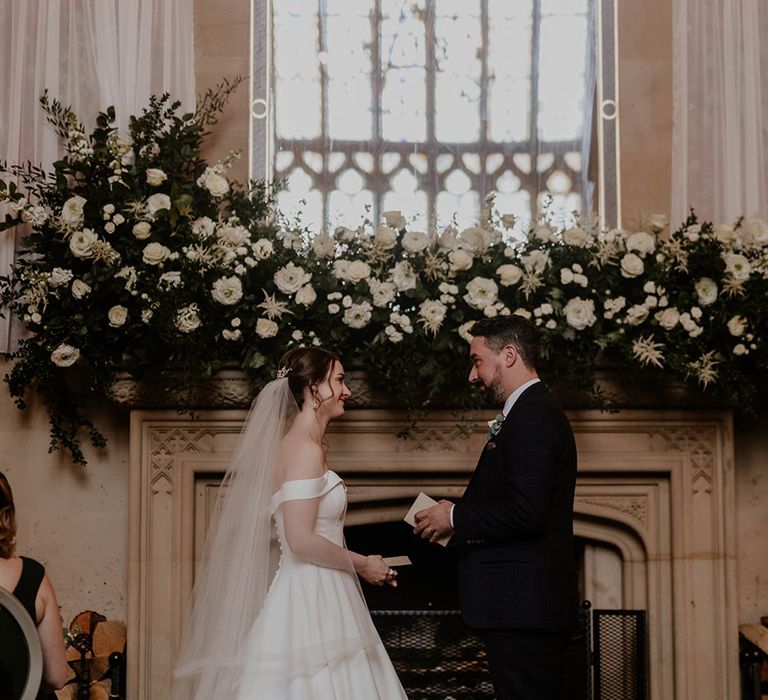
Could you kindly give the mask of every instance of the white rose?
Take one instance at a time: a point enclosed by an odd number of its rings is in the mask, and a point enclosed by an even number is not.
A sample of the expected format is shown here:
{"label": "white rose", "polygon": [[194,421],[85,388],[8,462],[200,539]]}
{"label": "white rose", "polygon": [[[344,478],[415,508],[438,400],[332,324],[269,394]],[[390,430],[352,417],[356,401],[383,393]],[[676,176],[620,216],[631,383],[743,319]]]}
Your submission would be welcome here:
{"label": "white rose", "polygon": [[121,305],[115,305],[110,308],[108,312],[109,325],[112,327],[117,328],[125,324],[128,314],[127,308]]}
{"label": "white rose", "polygon": [[459,248],[451,251],[448,255],[450,270],[453,272],[463,271],[471,268],[473,263],[473,257],[471,253],[463,249]]}
{"label": "white rose", "polygon": [[647,222],[649,227],[653,232],[657,233],[664,229],[668,225],[668,220],[666,216],[662,214],[654,214],[649,217]]}
{"label": "white rose", "polygon": [[305,272],[303,268],[294,264],[293,262],[289,262],[285,267],[278,269],[274,275],[274,280],[276,285],[281,292],[288,295],[293,294],[310,281],[311,275]]}
{"label": "white rose", "polygon": [[75,279],[72,284],[71,288],[71,292],[74,298],[79,299],[84,297],[91,292],[91,287],[86,283],[79,279]]}
{"label": "white rose", "polygon": [[270,240],[262,238],[255,242],[251,247],[253,254],[257,260],[263,260],[268,258],[273,254],[274,248],[272,243]]}
{"label": "white rose", "polygon": [[299,289],[296,293],[295,300],[298,303],[306,307],[310,306],[316,301],[317,295],[316,291],[311,285],[307,284]]}
{"label": "white rose", "polygon": [[620,264],[621,270],[621,275],[626,278],[636,278],[644,272],[644,264],[641,258],[633,253],[628,253],[623,256]]}
{"label": "white rose", "polygon": [[396,288],[394,284],[390,282],[378,280],[374,278],[368,280],[368,284],[372,297],[373,305],[380,308],[385,307],[395,299],[396,293]]}
{"label": "white rose", "polygon": [[143,262],[149,265],[160,265],[168,258],[171,252],[168,248],[157,242],[151,242],[144,247],[142,257]]}
{"label": "white rose", "polygon": [[734,229],[730,226],[724,224],[720,224],[714,228],[713,233],[714,236],[721,244],[726,245],[730,244],[733,240],[735,235]]}
{"label": "white rose", "polygon": [[755,217],[742,220],[740,229],[751,244],[765,244],[768,240],[768,227],[762,219]]}
{"label": "white rose", "polygon": [[584,300],[578,297],[574,297],[568,301],[563,309],[563,313],[569,325],[579,331],[591,326],[596,322],[594,301],[590,299]]}
{"label": "white rose", "polygon": [[727,324],[728,329],[731,335],[738,337],[742,335],[746,329],[747,322],[745,318],[739,315],[735,315],[729,320]]}
{"label": "white rose", "polygon": [[458,246],[457,232],[451,227],[446,227],[438,237],[437,243],[441,249],[450,251],[455,250]]}
{"label": "white rose", "polygon": [[404,337],[402,333],[395,328],[395,327],[391,325],[387,325],[384,330],[385,334],[389,340],[393,343],[397,343],[403,340]]}
{"label": "white rose", "polygon": [[311,239],[311,245],[317,257],[322,258],[332,257],[335,250],[335,241],[331,236],[326,233],[315,236]]}
{"label": "white rose", "polygon": [[747,354],[747,349],[745,345],[741,343],[740,343],[733,347],[733,354],[739,356],[737,355],[742,355]]}
{"label": "white rose", "polygon": [[694,330],[697,326],[691,317],[689,313],[685,312],[680,314],[679,321],[680,325],[688,332]]}
{"label": "white rose", "polygon": [[147,200],[147,211],[150,218],[154,219],[157,212],[161,210],[170,210],[171,205],[171,201],[168,195],[162,193],[158,193],[150,196]]}
{"label": "white rose", "polygon": [[193,303],[178,310],[175,321],[175,325],[178,330],[184,333],[190,333],[200,327],[201,321],[197,304]]}
{"label": "white rose", "polygon": [[577,226],[567,229],[562,235],[565,243],[572,246],[583,247],[589,242],[589,236],[584,230]]}
{"label": "white rose", "polygon": [[227,246],[235,247],[243,245],[249,240],[249,232],[244,226],[226,224],[218,228],[216,232],[217,239]]}
{"label": "white rose", "polygon": [[386,225],[394,229],[401,229],[405,227],[406,223],[405,217],[401,213],[400,211],[387,211],[382,214],[384,218]]}
{"label": "white rose", "polygon": [[372,306],[367,302],[363,302],[358,304],[351,304],[344,313],[343,322],[352,328],[360,329],[366,326],[369,322],[371,318]]}
{"label": "white rose", "polygon": [[573,280],[574,284],[576,284],[585,288],[588,286],[588,279],[585,275],[577,273],[573,275]]}
{"label": "white rose", "polygon": [[636,326],[645,321],[649,314],[649,310],[647,306],[635,304],[627,310],[626,323],[631,326]]}
{"label": "white rose", "polygon": [[726,272],[732,276],[736,280],[743,281],[749,278],[751,271],[751,266],[747,258],[740,254],[725,254],[722,256],[725,262]]}
{"label": "white rose", "polygon": [[331,314],[337,314],[340,310],[341,307],[337,304],[336,303],[332,303],[328,305],[328,312]]}
{"label": "white rose", "polygon": [[334,231],[334,236],[339,240],[343,242],[351,242],[355,240],[357,236],[357,231],[346,226],[338,226]]}
{"label": "white rose", "polygon": [[415,288],[417,284],[417,278],[412,266],[406,261],[401,261],[396,264],[392,271],[392,279],[398,290],[403,291]]}
{"label": "white rose", "polygon": [[472,251],[474,253],[484,253],[493,241],[493,234],[479,227],[470,227],[463,230],[458,237],[458,245],[462,248]]}
{"label": "white rose", "polygon": [[278,324],[271,320],[263,317],[257,320],[256,327],[256,334],[263,338],[270,338],[275,336],[278,331]]}
{"label": "white rose", "polygon": [[655,250],[656,244],[655,237],[646,232],[641,232],[632,233],[626,240],[626,249],[629,251],[636,251],[642,256],[651,253]]}
{"label": "white rose", "polygon": [[84,219],[84,206],[87,200],[80,196],[74,196],[66,200],[62,208],[61,219],[64,224],[68,226],[77,226],[81,225]]}
{"label": "white rose", "polygon": [[472,320],[461,324],[457,330],[457,332],[461,338],[465,340],[467,343],[471,343],[474,337],[469,333],[469,329],[473,327],[476,321]]}
{"label": "white rose", "polygon": [[481,277],[474,277],[466,286],[467,293],[464,296],[464,300],[472,307],[478,309],[483,309],[489,305],[494,304],[498,298],[498,287],[493,280]]}
{"label": "white rose", "polygon": [[229,190],[229,185],[227,179],[211,168],[209,166],[197,180],[198,186],[205,188],[213,197],[218,198],[223,197]]}
{"label": "white rose", "polygon": [[549,255],[545,251],[537,249],[532,251],[527,255],[522,258],[523,265],[527,271],[539,274],[545,270],[549,263]]}
{"label": "white rose", "polygon": [[144,221],[140,221],[133,226],[132,232],[136,239],[143,240],[150,236],[151,230],[151,226],[148,222]]}
{"label": "white rose", "polygon": [[332,274],[338,279],[343,280],[347,280],[347,270],[351,261],[340,259],[342,260],[335,260],[333,264],[333,269]]}
{"label": "white rose", "polygon": [[366,262],[359,260],[355,260],[350,262],[346,269],[346,279],[353,283],[357,283],[370,277],[371,271],[370,266]]}
{"label": "white rose", "polygon": [[201,217],[194,220],[191,225],[192,233],[199,238],[206,238],[212,235],[215,229],[215,223],[208,217]]}
{"label": "white rose", "polygon": [[425,249],[429,244],[429,238],[426,233],[416,232],[406,232],[402,238],[402,245],[405,251],[411,253],[418,253]]}
{"label": "white rose", "polygon": [[146,172],[146,182],[151,186],[158,186],[167,180],[167,176],[162,169],[155,168],[149,168]]}
{"label": "white rose", "polygon": [[104,227],[105,231],[110,234],[114,232],[116,227],[115,228],[115,224],[112,222],[107,222]]}
{"label": "white rose", "polygon": [[507,287],[518,283],[522,276],[522,270],[515,265],[509,264],[503,264],[497,268],[496,273],[499,277],[501,285]]}
{"label": "white rose", "polygon": [[51,354],[51,361],[56,365],[60,367],[68,367],[74,364],[79,357],[80,353],[79,349],[67,344],[60,344]]}
{"label": "white rose", "polygon": [[703,306],[708,306],[715,302],[718,296],[718,288],[716,283],[711,278],[705,277],[701,277],[695,284],[695,289],[699,302]]}
{"label": "white rose", "polygon": [[562,268],[560,271],[560,280],[563,285],[572,283],[574,279],[574,275],[573,271],[569,268]]}
{"label": "white rose", "polygon": [[223,305],[234,305],[242,298],[243,292],[241,280],[235,276],[229,277],[222,277],[213,282],[212,291],[212,296],[215,301]]}
{"label": "white rose", "polygon": [[395,246],[397,242],[397,233],[389,226],[384,225],[377,227],[377,228],[374,234],[374,243],[379,247],[385,250],[389,250]]}
{"label": "white rose", "polygon": [[553,237],[554,231],[550,226],[545,223],[538,223],[534,228],[532,233],[534,238],[543,242],[547,242],[551,241]]}
{"label": "white rose", "polygon": [[680,315],[679,311],[674,307],[669,307],[657,313],[656,318],[661,326],[668,331],[675,327],[679,321]]}
{"label": "white rose", "polygon": [[98,239],[98,235],[90,229],[83,229],[72,234],[69,244],[70,250],[76,257],[83,258],[92,257],[94,252],[93,247]]}

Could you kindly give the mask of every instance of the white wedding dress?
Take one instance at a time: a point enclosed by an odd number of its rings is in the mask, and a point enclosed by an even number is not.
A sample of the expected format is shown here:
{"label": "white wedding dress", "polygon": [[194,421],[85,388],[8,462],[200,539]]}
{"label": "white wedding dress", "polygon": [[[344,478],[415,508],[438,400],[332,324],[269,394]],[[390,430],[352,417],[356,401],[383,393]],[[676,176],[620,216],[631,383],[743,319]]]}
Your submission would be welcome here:
{"label": "white wedding dress", "polygon": [[372,621],[353,572],[318,566],[296,557],[285,544],[282,503],[289,500],[319,498],[318,511],[314,532],[343,547],[343,526],[346,509],[346,488],[338,474],[329,470],[319,478],[286,481],[272,499],[272,512],[276,521],[281,552],[279,567],[270,587],[262,609],[246,641],[244,664],[237,700],[269,699],[274,700],[394,700],[407,698]]}

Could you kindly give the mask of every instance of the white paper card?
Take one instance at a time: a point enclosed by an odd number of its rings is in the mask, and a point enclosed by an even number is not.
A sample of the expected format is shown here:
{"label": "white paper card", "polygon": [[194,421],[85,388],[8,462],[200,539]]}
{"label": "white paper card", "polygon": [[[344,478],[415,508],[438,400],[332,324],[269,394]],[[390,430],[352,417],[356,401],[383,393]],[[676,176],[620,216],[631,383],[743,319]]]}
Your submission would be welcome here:
{"label": "white paper card", "polygon": [[[404,521],[413,527],[416,527],[415,514],[420,511],[429,508],[438,504],[438,502],[423,492],[420,492],[408,512],[405,516]],[[446,546],[452,535],[447,535],[435,542],[445,547]]]}
{"label": "white paper card", "polygon": [[407,555],[402,555],[400,556],[384,557],[383,559],[385,564],[390,567],[394,567],[411,565],[412,563]]}

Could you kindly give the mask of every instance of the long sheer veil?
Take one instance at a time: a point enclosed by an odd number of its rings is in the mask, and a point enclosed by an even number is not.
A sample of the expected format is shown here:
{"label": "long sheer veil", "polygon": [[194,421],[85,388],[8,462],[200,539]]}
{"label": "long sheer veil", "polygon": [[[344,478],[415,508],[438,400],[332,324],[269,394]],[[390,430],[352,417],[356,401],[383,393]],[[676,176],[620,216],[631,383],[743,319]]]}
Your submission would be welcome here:
{"label": "long sheer veil", "polygon": [[268,382],[252,404],[233,458],[224,477],[204,548],[203,560],[193,588],[189,617],[183,632],[180,654],[171,695],[173,700],[208,700],[234,697],[241,676],[245,641],[263,605],[270,582],[270,546],[272,524],[270,503],[274,486],[272,469],[277,448],[299,409],[289,389],[287,378]]}

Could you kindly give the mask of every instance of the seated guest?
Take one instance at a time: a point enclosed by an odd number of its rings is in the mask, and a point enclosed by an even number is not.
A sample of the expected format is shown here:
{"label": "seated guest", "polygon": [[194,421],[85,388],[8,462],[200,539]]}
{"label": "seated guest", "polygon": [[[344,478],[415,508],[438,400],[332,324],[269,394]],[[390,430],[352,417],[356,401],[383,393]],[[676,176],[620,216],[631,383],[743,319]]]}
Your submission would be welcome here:
{"label": "seated guest", "polygon": [[[53,587],[42,565],[31,558],[15,556],[15,538],[16,532],[15,509],[11,488],[4,474],[0,471],[0,586],[10,592],[19,600],[35,623],[39,634],[43,659],[43,675],[38,697],[56,699],[51,691],[61,687],[72,677],[73,673],[66,660],[62,623]],[[14,618],[5,610],[0,610],[0,686],[3,690],[2,697],[15,700],[21,697],[27,673],[27,652],[21,635],[13,632],[19,628]]]}

